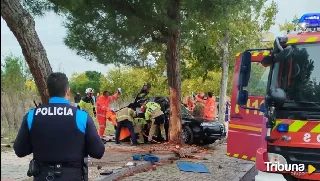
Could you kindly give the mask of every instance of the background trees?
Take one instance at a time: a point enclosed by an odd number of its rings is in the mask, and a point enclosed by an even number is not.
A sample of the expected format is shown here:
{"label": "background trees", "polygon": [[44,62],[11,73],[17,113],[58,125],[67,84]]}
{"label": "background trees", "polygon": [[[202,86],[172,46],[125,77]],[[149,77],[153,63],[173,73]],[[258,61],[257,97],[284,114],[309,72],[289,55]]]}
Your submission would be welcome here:
{"label": "background trees", "polygon": [[33,80],[30,72],[28,68],[24,59],[20,57],[16,57],[10,54],[4,57],[1,67],[1,134],[15,134],[19,128],[22,118],[28,109],[34,107],[33,100],[39,101],[39,97],[36,95],[37,89]]}
{"label": "background trees", "polygon": [[[35,23],[33,18],[29,12],[23,7],[20,0],[1,0],[1,16],[6,22],[9,28],[13,33],[20,45],[24,56],[26,61],[29,66],[30,71],[35,79],[35,82],[43,103],[48,103],[49,97],[46,91],[46,79],[52,71],[46,52],[36,32],[35,27]],[[28,1],[30,5],[32,5],[30,10],[32,9],[39,13],[41,12],[40,8],[46,6],[37,6],[37,4],[32,4],[36,1]],[[33,8],[38,8],[37,10]],[[46,4],[46,2],[43,3]]]}
{"label": "background trees", "polygon": [[[268,30],[273,23],[276,8],[274,4],[264,10],[265,0],[236,0],[228,1],[216,0],[194,1],[189,0],[139,1],[123,0],[119,1],[111,0],[73,1],[49,0],[59,10],[65,13],[67,19],[66,24],[68,34],[65,40],[66,45],[75,50],[81,55],[90,59],[94,59],[101,63],[108,64],[113,63],[134,66],[145,66],[142,52],[146,49],[151,53],[158,52],[165,62],[167,72],[168,88],[170,95],[170,118],[171,122],[170,135],[171,142],[179,143],[181,130],[180,112],[181,88],[181,64],[188,65],[188,60],[184,57],[190,57],[194,65],[203,70],[199,73],[204,80],[210,70],[223,66],[222,70],[223,74],[221,95],[225,95],[227,89],[229,56],[235,50],[256,44],[261,39],[261,32]],[[222,41],[224,37],[227,41]]]}
{"label": "background trees", "polygon": [[[153,90],[155,94],[169,94],[171,106],[171,142],[180,143],[181,124],[180,119],[181,86],[184,87],[182,94],[190,94],[199,90],[208,91],[214,91],[216,95],[220,94],[222,103],[228,90],[229,75],[233,67],[234,55],[248,47],[258,47],[263,33],[268,30],[273,23],[277,9],[275,3],[266,4],[267,0],[232,0],[228,1],[216,0],[193,1],[189,0],[140,1],[122,0],[118,1],[112,0],[79,0],[75,1],[49,0],[25,0],[23,5],[26,9],[35,14],[41,14],[46,10],[53,10],[61,14],[66,18],[65,25],[68,31],[65,41],[66,45],[88,60],[95,60],[104,64],[114,64],[121,68],[110,71],[106,77],[102,77],[96,73],[89,73],[73,75],[71,87],[73,91],[82,93],[86,87],[92,87],[99,91],[103,88],[112,92],[117,87],[124,87],[128,84],[136,85],[126,76],[136,79],[139,84],[148,81],[153,83]],[[35,35],[32,40],[38,56],[30,60],[27,48],[24,54],[35,78],[38,87],[44,87],[43,80],[51,70],[47,61],[44,50]],[[1,13],[8,18],[16,17],[15,24],[8,24],[14,33],[22,30],[18,26],[17,14],[9,11],[10,7],[7,2],[3,0],[2,4],[6,5],[7,14]],[[25,24],[23,31],[35,34],[32,28],[33,22],[28,13],[29,24]],[[140,89],[141,85],[127,88],[127,96]],[[19,6],[19,12],[27,12],[22,7],[19,1],[15,0],[15,5]],[[20,39],[22,48],[24,48],[23,37],[16,33],[16,37]],[[34,65],[41,66],[39,71],[32,71]],[[39,89],[40,95],[45,98],[44,91]],[[224,109],[221,109],[220,114],[224,115]],[[167,76],[162,76],[165,70]],[[221,85],[215,85],[218,81]]]}

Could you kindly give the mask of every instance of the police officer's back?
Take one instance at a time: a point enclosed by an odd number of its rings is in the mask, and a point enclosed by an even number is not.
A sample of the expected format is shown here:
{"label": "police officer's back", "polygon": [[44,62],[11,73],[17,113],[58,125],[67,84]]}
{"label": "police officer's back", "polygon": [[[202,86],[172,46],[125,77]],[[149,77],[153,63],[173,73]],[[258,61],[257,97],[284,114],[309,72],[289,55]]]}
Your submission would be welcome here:
{"label": "police officer's back", "polygon": [[39,169],[34,169],[33,173],[35,180],[46,180],[46,176],[50,181],[54,176],[54,181],[67,180],[84,180],[85,174],[83,169],[84,163],[84,158],[88,156],[99,159],[103,156],[105,149],[104,145],[97,133],[97,131],[92,119],[86,112],[71,106],[67,99],[70,94],[68,79],[64,73],[51,73],[47,79],[48,91],[50,96],[50,100],[48,104],[43,104],[35,109],[31,109],[23,118],[22,124],[14,144],[14,148],[15,152],[18,157],[23,157],[32,153],[36,164],[31,162],[31,165],[39,166]]}

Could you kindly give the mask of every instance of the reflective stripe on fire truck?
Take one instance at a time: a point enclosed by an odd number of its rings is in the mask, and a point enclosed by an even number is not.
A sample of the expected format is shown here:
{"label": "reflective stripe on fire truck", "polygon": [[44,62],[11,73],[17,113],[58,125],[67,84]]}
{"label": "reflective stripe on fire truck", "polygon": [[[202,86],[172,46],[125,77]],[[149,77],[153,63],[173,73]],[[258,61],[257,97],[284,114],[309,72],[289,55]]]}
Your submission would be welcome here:
{"label": "reflective stripe on fire truck", "polygon": [[[262,56],[268,56],[270,53],[270,51],[265,51],[261,52],[251,52],[251,54],[253,57]],[[236,56],[237,57],[241,55],[241,53],[237,53]]]}
{"label": "reflective stripe on fire truck", "polygon": [[[320,37],[318,36],[311,36],[313,37],[297,38],[292,37],[288,40],[287,44],[304,43],[312,43],[320,40]],[[260,55],[266,56],[270,54],[270,51],[266,51],[262,52],[252,52],[252,56],[254,57],[255,56],[262,56]],[[241,53],[237,53],[236,56],[237,57],[241,55]]]}
{"label": "reflective stripe on fire truck", "polygon": [[288,44],[303,43],[312,43],[318,41],[319,41],[320,37],[318,36],[310,36],[312,37],[308,37],[300,38],[302,37],[296,38],[292,37],[291,39],[290,37],[287,43]]}
{"label": "reflective stripe on fire truck", "polygon": [[243,125],[235,124],[231,124],[229,123],[228,127],[231,128],[246,130],[258,132],[262,132],[262,128],[260,127],[256,127]]}
{"label": "reflective stripe on fire truck", "polygon": [[254,161],[257,159],[255,157],[251,157],[251,158],[245,155],[235,154],[237,153],[232,154],[230,153],[226,153],[226,155],[231,157],[238,158],[246,160]]}
{"label": "reflective stripe on fire truck", "polygon": [[[316,133],[320,133],[320,124],[319,122],[311,121],[305,121],[295,120],[293,121],[289,121],[288,124],[290,124],[289,127],[288,132],[305,132]],[[277,120],[275,126],[272,131],[275,131],[279,123],[286,123],[282,120]]]}

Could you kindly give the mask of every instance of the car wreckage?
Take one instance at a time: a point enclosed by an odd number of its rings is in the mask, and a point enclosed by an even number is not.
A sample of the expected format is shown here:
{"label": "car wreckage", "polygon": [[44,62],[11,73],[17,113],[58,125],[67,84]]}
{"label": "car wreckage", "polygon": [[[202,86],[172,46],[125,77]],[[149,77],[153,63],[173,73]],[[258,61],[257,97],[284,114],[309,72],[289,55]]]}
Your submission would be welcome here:
{"label": "car wreckage", "polygon": [[[185,144],[211,144],[218,140],[222,139],[226,137],[226,129],[224,124],[217,121],[217,119],[212,121],[208,121],[201,118],[195,117],[191,114],[187,108],[181,103],[181,110],[182,132],[182,136],[184,140]],[[156,102],[160,104],[163,111],[165,115],[165,129],[168,141],[169,125],[169,119],[170,115],[169,108],[169,102],[168,98],[164,97],[149,97],[148,101]],[[149,132],[147,124],[144,129],[145,133]],[[158,138],[161,138],[160,131],[158,127]],[[155,141],[163,141],[159,139]],[[147,139],[145,136],[145,142]]]}

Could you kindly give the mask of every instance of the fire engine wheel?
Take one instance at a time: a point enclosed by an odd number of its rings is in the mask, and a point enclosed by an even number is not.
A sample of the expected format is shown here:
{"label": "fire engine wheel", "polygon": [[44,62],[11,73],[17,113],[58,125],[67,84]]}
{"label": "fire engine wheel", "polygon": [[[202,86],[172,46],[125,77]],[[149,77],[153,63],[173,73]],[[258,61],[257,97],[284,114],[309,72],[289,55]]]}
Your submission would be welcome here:
{"label": "fire engine wheel", "polygon": [[190,127],[188,126],[184,126],[182,132],[182,136],[185,143],[186,144],[193,144],[194,140],[193,133]]}

